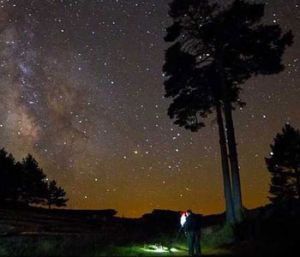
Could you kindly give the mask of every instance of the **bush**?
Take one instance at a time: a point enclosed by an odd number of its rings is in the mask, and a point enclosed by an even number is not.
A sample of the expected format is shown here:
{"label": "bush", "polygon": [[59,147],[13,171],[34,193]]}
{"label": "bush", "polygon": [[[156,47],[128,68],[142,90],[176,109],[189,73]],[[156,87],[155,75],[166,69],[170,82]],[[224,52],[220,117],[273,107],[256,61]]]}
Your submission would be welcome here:
{"label": "bush", "polygon": [[204,247],[218,247],[230,244],[234,242],[235,238],[235,230],[233,226],[229,224],[225,224],[224,226],[216,228],[216,230],[205,233],[207,231],[203,231],[201,240]]}

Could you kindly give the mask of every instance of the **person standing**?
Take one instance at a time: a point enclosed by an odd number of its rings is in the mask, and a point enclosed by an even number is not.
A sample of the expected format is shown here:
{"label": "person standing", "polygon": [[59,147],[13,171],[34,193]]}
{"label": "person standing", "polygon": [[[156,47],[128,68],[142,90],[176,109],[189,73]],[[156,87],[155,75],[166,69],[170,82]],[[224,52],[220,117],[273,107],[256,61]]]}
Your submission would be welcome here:
{"label": "person standing", "polygon": [[187,238],[188,251],[190,256],[201,256],[201,248],[200,244],[201,228],[200,220],[191,210],[187,210],[186,215],[186,219],[183,225],[183,228]]}

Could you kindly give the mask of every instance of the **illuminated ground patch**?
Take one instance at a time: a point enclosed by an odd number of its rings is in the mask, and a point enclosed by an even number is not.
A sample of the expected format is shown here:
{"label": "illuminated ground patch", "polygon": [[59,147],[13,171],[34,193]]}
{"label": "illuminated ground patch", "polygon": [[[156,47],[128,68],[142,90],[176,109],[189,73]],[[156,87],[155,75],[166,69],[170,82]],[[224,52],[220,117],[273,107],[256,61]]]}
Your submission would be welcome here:
{"label": "illuminated ground patch", "polygon": [[[140,245],[116,247],[112,247],[100,253],[97,253],[96,256],[152,256],[187,256],[188,254],[186,245],[176,244],[171,247],[170,248],[161,244],[146,244],[144,245]],[[204,247],[202,251],[203,255],[212,255],[219,256],[230,255],[230,251],[223,249],[208,248]]]}

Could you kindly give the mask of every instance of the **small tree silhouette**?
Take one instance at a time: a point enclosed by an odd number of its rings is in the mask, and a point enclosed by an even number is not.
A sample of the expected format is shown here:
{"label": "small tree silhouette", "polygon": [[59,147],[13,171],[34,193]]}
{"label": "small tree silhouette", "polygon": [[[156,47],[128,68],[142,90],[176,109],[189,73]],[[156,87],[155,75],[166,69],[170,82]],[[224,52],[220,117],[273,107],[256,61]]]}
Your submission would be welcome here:
{"label": "small tree silhouette", "polygon": [[271,182],[270,191],[271,196],[269,198],[273,204],[278,205],[282,205],[295,200],[300,201],[300,131],[294,128],[291,125],[287,124],[282,128],[282,134],[278,133],[274,139],[274,144],[270,144],[271,150],[270,157],[266,158],[266,162],[268,170],[271,174]]}
{"label": "small tree silhouette", "polygon": [[54,204],[54,206],[61,207],[66,206],[66,202],[69,200],[66,198],[65,199],[66,193],[62,188],[57,186],[57,184],[55,180],[52,180],[52,181],[48,183],[47,188],[46,200],[45,204],[49,207],[49,210]]}

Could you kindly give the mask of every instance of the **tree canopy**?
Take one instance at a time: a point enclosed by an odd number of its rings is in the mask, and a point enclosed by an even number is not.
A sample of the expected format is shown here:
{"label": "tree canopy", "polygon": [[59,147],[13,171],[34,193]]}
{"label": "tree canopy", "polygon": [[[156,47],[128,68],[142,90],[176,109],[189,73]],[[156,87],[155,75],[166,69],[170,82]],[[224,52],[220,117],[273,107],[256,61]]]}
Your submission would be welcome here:
{"label": "tree canopy", "polygon": [[[166,97],[173,97],[174,101],[169,108],[169,116],[179,125],[195,131],[204,126],[203,118],[207,118],[207,114],[211,113],[216,98],[240,105],[245,105],[239,97],[240,85],[244,83],[253,75],[279,73],[284,67],[281,62],[282,55],[286,47],[292,44],[292,32],[283,33],[279,25],[275,24],[270,25],[262,24],[261,21],[264,15],[264,4],[254,4],[244,1],[236,0],[226,9],[217,4],[212,4],[207,0],[200,1],[196,0],[174,0],[170,5],[169,15],[173,20],[173,24],[167,28],[167,34],[165,40],[173,43],[166,52],[166,60],[163,70],[167,78],[165,82]],[[222,69],[220,73],[220,64]]]}
{"label": "tree canopy", "polygon": [[18,204],[26,206],[34,204],[37,205],[45,205],[50,206],[54,205],[58,207],[65,206],[68,199],[64,197],[66,194],[62,188],[57,186],[55,181],[49,181],[47,177],[39,166],[39,165],[32,155],[28,154],[21,162],[16,162],[12,154],[9,154],[3,147],[0,151],[0,202],[5,204],[12,205]]}

